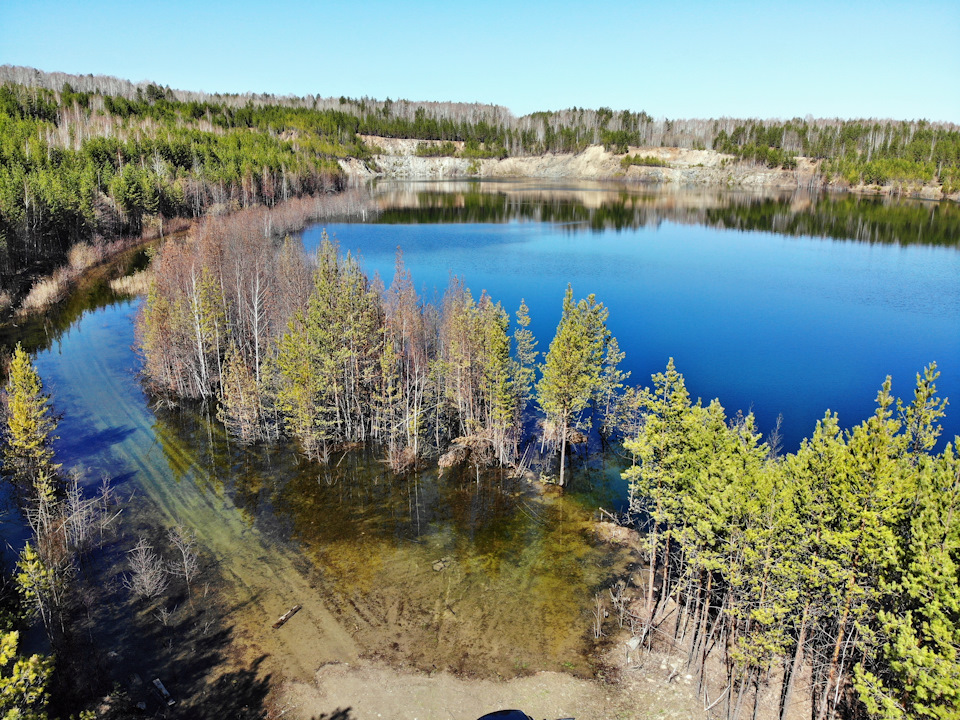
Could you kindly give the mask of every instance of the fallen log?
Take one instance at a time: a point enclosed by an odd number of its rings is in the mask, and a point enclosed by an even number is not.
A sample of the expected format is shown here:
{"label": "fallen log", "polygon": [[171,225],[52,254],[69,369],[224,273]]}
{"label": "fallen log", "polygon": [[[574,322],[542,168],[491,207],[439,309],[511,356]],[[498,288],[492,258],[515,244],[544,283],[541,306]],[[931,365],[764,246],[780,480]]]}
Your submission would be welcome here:
{"label": "fallen log", "polygon": [[281,627],[301,609],[302,605],[298,604],[293,607],[289,610],[276,621],[273,625],[273,629],[277,629]]}

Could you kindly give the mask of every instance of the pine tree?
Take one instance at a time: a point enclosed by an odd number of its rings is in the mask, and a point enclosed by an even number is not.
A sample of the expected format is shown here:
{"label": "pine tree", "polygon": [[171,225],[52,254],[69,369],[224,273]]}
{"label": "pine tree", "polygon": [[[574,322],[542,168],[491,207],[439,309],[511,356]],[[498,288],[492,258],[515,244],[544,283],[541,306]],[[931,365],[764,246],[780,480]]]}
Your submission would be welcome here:
{"label": "pine tree", "polygon": [[53,413],[48,395],[44,394],[40,378],[24,348],[18,343],[12,358],[4,398],[5,421],[2,430],[3,452],[3,474],[22,492],[32,495],[36,493],[35,486],[42,475],[54,476],[60,467],[53,462],[53,443],[58,420]]}
{"label": "pine tree", "polygon": [[538,343],[529,327],[531,321],[528,307],[522,298],[516,314],[516,322],[517,328],[514,333],[515,358],[518,366],[514,374],[516,378],[515,386],[520,406],[520,413],[524,411],[530,398],[535,374],[534,364],[539,353],[536,349]]}
{"label": "pine tree", "polygon": [[254,374],[246,364],[240,352],[235,346],[231,346],[227,353],[224,365],[219,394],[219,407],[217,416],[231,434],[235,436],[243,443],[253,442],[264,437],[260,391]]}
{"label": "pine tree", "polygon": [[609,336],[605,324],[608,312],[604,306],[596,303],[594,294],[574,304],[572,288],[569,284],[564,299],[561,319],[541,369],[542,377],[537,386],[538,402],[558,432],[560,440],[560,467],[559,486],[565,485],[565,455],[570,430],[580,413],[587,407],[599,387],[605,344]]}
{"label": "pine tree", "polygon": [[889,522],[895,534],[890,542],[891,560],[882,567],[878,604],[878,653],[865,657],[855,669],[854,685],[870,716],[887,720],[906,718],[954,718],[960,716],[960,600],[957,595],[960,574],[960,464],[955,447],[949,443],[941,455],[930,455],[941,429],[938,423],[946,401],[936,398],[936,367],[934,363],[918,375],[913,404],[906,406],[897,401],[904,434],[891,442],[897,453],[903,480],[901,503],[904,511]]}
{"label": "pine tree", "polygon": [[[648,581],[645,614],[648,627],[652,625],[659,601],[654,598],[655,576],[660,548],[668,552],[671,527],[681,527],[680,487],[687,482],[683,478],[690,473],[690,463],[695,459],[688,452],[687,430],[690,425],[690,416],[694,411],[683,377],[675,368],[674,361],[670,358],[665,372],[653,376],[654,388],[641,390],[638,400],[644,419],[637,435],[624,440],[624,447],[632,456],[634,464],[622,474],[629,484],[631,511],[650,517],[650,528],[646,538],[650,570]],[[661,601],[667,589],[661,582],[660,595]]]}
{"label": "pine tree", "polygon": [[53,670],[53,659],[35,655],[27,657],[18,654],[19,633],[14,631],[0,633],[0,713],[5,720],[46,720],[46,705],[48,700],[47,685]]}

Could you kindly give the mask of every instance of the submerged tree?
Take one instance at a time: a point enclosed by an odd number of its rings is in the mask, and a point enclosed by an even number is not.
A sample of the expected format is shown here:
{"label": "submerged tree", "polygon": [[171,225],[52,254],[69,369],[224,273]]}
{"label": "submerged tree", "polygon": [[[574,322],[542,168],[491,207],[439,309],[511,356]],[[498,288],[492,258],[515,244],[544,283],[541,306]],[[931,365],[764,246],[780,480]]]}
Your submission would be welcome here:
{"label": "submerged tree", "polygon": [[570,433],[580,414],[601,389],[604,358],[611,336],[605,325],[609,311],[600,303],[596,303],[594,294],[574,304],[572,288],[569,284],[563,302],[562,316],[541,368],[542,377],[537,386],[538,401],[559,436],[560,450],[560,470],[559,483],[561,487],[565,485],[565,455]]}
{"label": "submerged tree", "polygon": [[305,312],[297,313],[278,343],[276,361],[278,390],[276,403],[287,419],[289,429],[300,441],[306,452],[313,457],[326,458],[335,445],[345,442],[363,442],[372,436],[373,405],[383,343],[383,311],[379,293],[373,288],[352,256],[340,257],[337,246],[325,236],[317,253],[317,265],[314,275],[314,288]]}

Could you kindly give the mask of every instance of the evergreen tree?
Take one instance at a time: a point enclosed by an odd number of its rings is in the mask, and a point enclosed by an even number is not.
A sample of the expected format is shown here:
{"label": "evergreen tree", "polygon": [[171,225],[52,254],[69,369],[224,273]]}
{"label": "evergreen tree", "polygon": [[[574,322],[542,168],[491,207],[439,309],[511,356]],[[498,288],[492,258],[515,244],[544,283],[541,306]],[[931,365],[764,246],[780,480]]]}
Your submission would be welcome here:
{"label": "evergreen tree", "polygon": [[244,361],[239,351],[235,346],[231,346],[225,361],[221,380],[218,417],[230,433],[238,438],[242,442],[251,442],[265,437],[260,392],[256,378]]}
{"label": "evergreen tree", "polygon": [[0,632],[0,712],[5,720],[43,720],[47,719],[46,708],[48,697],[47,687],[53,668],[53,659],[35,655],[27,657],[18,654],[19,633],[15,631]]}
{"label": "evergreen tree", "polygon": [[35,485],[42,475],[50,476],[55,474],[60,467],[53,462],[52,446],[58,421],[52,410],[49,396],[44,394],[40,378],[23,346],[18,343],[11,360],[8,379],[3,397],[5,416],[2,429],[3,453],[3,475],[21,491],[32,495],[36,493]]}
{"label": "evergreen tree", "polygon": [[529,401],[535,375],[535,362],[539,353],[536,349],[538,342],[529,328],[530,322],[529,309],[523,298],[516,314],[516,322],[517,328],[514,333],[515,358],[518,366],[515,372],[517,393],[521,406],[519,410],[523,411]]}
{"label": "evergreen tree", "polygon": [[574,304],[572,288],[569,284],[563,302],[562,316],[544,362],[540,367],[542,377],[537,386],[538,401],[559,436],[560,444],[560,465],[559,486],[565,485],[565,455],[570,430],[581,412],[586,408],[599,388],[605,347],[609,334],[606,330],[607,309],[601,304],[596,304],[594,294]]}

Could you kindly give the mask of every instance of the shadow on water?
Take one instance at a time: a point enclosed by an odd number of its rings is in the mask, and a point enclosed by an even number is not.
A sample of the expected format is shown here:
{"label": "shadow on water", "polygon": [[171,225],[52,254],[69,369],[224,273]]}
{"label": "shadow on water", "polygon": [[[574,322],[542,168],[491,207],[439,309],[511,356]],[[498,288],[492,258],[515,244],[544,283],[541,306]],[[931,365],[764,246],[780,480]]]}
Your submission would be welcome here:
{"label": "shadow on water", "polygon": [[92,432],[64,439],[63,447],[72,454],[78,454],[81,450],[86,453],[99,454],[106,452],[113,446],[121,443],[136,432],[136,428],[129,426],[115,426]]}
{"label": "shadow on water", "polygon": [[[144,525],[141,517],[128,519],[125,531],[83,562],[74,586],[66,636],[57,647],[57,671],[52,691],[51,717],[66,716],[78,708],[100,703],[100,717],[129,717],[132,711],[174,719],[263,718],[272,677],[262,669],[264,655],[246,661],[236,658],[235,631],[222,607],[222,599],[209,585],[219,583],[216,567],[207,567],[192,589],[174,580],[168,592],[156,599],[135,598],[124,586],[127,535],[132,531],[146,536],[156,548],[163,543],[155,527]],[[174,704],[168,704],[155,686],[154,679],[159,679]]]}

